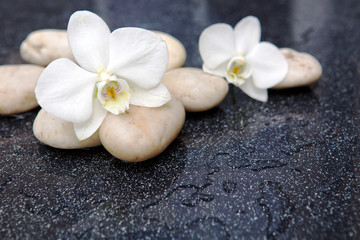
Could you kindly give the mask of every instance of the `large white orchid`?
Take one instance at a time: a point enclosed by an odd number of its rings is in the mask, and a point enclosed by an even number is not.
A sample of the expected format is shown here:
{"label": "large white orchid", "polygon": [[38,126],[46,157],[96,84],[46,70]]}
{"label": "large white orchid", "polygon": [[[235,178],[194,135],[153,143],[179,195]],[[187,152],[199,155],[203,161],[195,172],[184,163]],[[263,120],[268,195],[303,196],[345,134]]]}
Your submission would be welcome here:
{"label": "large white orchid", "polygon": [[122,114],[128,109],[130,104],[148,107],[158,107],[170,100],[171,96],[165,86],[161,84],[161,80],[166,70],[168,62],[168,52],[166,44],[162,39],[152,32],[138,28],[119,28],[111,33],[105,22],[96,14],[86,11],[77,11],[70,18],[67,31],[69,44],[77,64],[66,58],[56,59],[44,70],[38,81],[35,91],[37,100],[40,106],[46,111],[61,119],[74,123],[74,129],[79,141],[88,138],[100,127],[108,111],[114,114]]}
{"label": "large white orchid", "polygon": [[255,17],[249,16],[240,21],[233,29],[230,25],[221,23],[212,25],[208,27],[201,33],[199,41],[199,49],[201,57],[203,61],[203,71],[224,77],[227,81],[242,89],[248,96],[260,101],[266,102],[268,98],[267,89],[274,86],[283,80],[288,70],[288,64],[285,58],[276,46],[268,42],[260,42],[261,29],[259,20]]}

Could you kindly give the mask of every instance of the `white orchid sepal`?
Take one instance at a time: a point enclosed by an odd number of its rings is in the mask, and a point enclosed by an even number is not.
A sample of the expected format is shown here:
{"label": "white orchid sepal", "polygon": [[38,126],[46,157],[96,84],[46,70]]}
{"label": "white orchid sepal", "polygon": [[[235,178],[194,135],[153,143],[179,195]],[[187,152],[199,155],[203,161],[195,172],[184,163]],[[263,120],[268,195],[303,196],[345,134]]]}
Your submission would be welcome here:
{"label": "white orchid sepal", "polygon": [[71,50],[77,63],[65,58],[55,60],[44,70],[38,81],[35,92],[38,103],[46,111],[61,119],[74,123],[75,133],[79,140],[83,140],[89,137],[99,128],[107,113],[118,114],[125,113],[130,104],[149,107],[158,107],[163,105],[171,99],[171,95],[161,81],[166,70],[168,62],[168,52],[166,44],[162,39],[152,32],[138,28],[119,28],[111,33],[105,22],[97,15],[88,11],[78,11],[71,15],[68,26],[68,39]]}
{"label": "white orchid sepal", "polygon": [[221,23],[215,24],[208,27],[201,33],[199,40],[199,49],[201,57],[203,61],[203,71],[223,77],[228,81],[241,89],[249,96],[260,101],[266,102],[268,98],[267,89],[273,87],[283,80],[288,71],[288,64],[285,58],[276,46],[268,42],[260,42],[261,29],[259,20],[255,17],[249,16],[240,21],[233,29],[230,25]]}

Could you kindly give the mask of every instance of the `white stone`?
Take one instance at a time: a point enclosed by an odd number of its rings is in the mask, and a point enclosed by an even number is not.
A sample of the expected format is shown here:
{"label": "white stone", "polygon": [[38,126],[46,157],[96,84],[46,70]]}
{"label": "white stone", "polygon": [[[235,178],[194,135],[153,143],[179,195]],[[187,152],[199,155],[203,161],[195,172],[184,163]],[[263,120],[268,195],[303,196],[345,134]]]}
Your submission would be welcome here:
{"label": "white stone", "polygon": [[41,142],[45,144],[56,148],[63,149],[76,149],[90,147],[100,146],[101,144],[99,137],[98,131],[94,133],[91,137],[82,141],[79,141],[76,136],[72,123],[62,120],[56,117],[42,109],[41,109],[35,119],[33,126],[33,131],[36,138]]}
{"label": "white stone", "polygon": [[167,70],[169,70],[183,66],[186,60],[186,51],[182,43],[177,39],[169,34],[157,31],[154,31],[157,35],[161,37],[166,43],[168,47],[169,57],[169,61],[168,65]]}
{"label": "white stone", "polygon": [[19,65],[4,65],[0,66],[0,114],[13,114],[27,111],[32,109],[38,106],[35,96],[34,90],[38,79],[44,68],[39,66],[28,64],[23,64]]}
{"label": "white stone", "polygon": [[310,85],[311,84],[319,80],[322,74],[322,69],[321,65],[316,58],[309,54],[305,53],[298,52],[292,49],[287,48],[280,49],[281,53],[285,56],[287,61],[289,65],[289,69],[287,74],[284,80],[272,88],[277,89],[290,88]]}
{"label": "white stone", "polygon": [[221,77],[210,74],[204,72],[200,69],[196,68],[179,68],[167,72],[164,77],[162,81],[167,88],[168,88],[172,95],[182,102],[184,106],[186,111],[191,112],[196,112],[205,111],[210,109],[221,103],[226,96],[228,92],[228,85],[226,81]]}
{"label": "white stone", "polygon": [[66,30],[48,29],[45,29],[32,32],[27,37],[22,43],[20,47],[20,54],[23,59],[28,62],[39,65],[46,66],[51,62],[56,59],[64,57],[70,59],[74,61],[74,59],[68,43]]}
{"label": "white stone", "polygon": [[185,120],[185,112],[182,104],[173,97],[169,102],[161,107],[153,108],[142,107],[130,105],[130,108],[127,114],[114,115],[109,112],[99,130],[100,139],[104,147],[114,156],[119,159],[130,162],[140,162],[154,157],[164,151],[169,144],[175,139],[181,130]]}

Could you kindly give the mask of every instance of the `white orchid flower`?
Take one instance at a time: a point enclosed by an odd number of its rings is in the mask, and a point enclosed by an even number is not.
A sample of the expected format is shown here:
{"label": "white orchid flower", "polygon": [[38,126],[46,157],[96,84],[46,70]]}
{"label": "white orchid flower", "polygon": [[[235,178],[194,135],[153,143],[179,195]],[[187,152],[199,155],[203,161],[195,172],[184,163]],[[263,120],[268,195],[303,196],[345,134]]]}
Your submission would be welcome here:
{"label": "white orchid flower", "polygon": [[96,14],[86,11],[78,11],[71,16],[68,25],[68,37],[69,45],[76,60],[77,64],[66,58],[56,59],[44,70],[38,81],[35,91],[37,100],[40,106],[46,111],[61,119],[74,123],[74,130],[79,140],[83,140],[91,136],[101,125],[108,111],[114,114],[122,114],[129,108],[129,104],[148,107],[157,107],[161,106],[170,100],[171,96],[165,86],[161,84],[161,80],[166,70],[168,62],[168,52],[166,44],[162,39],[152,32],[138,28],[119,28],[111,33],[105,22]]}
{"label": "white orchid flower", "polygon": [[203,61],[203,70],[209,73],[225,77],[228,82],[233,84],[241,89],[249,96],[260,101],[266,102],[268,98],[267,89],[274,86],[283,80],[288,70],[288,64],[285,58],[276,46],[268,42],[260,42],[261,29],[259,20],[255,17],[249,16],[240,21],[233,29],[230,25],[221,23],[212,25],[208,27],[201,33],[199,41],[199,49],[201,57]]}

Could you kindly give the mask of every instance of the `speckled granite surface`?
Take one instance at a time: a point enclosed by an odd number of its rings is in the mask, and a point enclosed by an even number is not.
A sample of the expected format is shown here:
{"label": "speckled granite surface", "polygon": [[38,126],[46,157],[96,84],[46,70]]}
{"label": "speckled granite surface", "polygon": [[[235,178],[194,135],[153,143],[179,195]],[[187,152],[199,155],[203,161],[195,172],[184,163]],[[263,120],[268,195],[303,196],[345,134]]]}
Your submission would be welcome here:
{"label": "speckled granite surface", "polygon": [[112,29],[123,26],[136,26],[168,32],[183,42],[188,52],[187,66],[201,67],[197,43],[201,30],[213,23],[224,22],[234,25],[244,16],[256,15],[262,23],[262,39],[272,42],[280,47],[289,47],[310,53],[319,59],[325,70],[321,81],[309,87],[270,92],[270,101],[264,104],[250,99],[237,88],[231,87],[228,96],[220,106],[208,112],[187,114],[185,126],[179,136],[163,154],[142,164],[128,164],[115,159],[102,147],[73,151],[58,150],[40,144],[32,134],[32,124],[38,109],[22,114],[0,117],[0,239],[7,239],[220,239],[360,239],[359,151],[360,101],[360,6],[356,0],[321,0],[227,1],[217,0],[201,1],[193,0],[175,1],[157,0],[117,1],[113,0],[55,1],[1,0],[0,5],[0,64],[21,63],[18,51],[19,45],[29,32],[43,28],[65,28],[70,14],[78,9],[88,9],[102,16]]}

